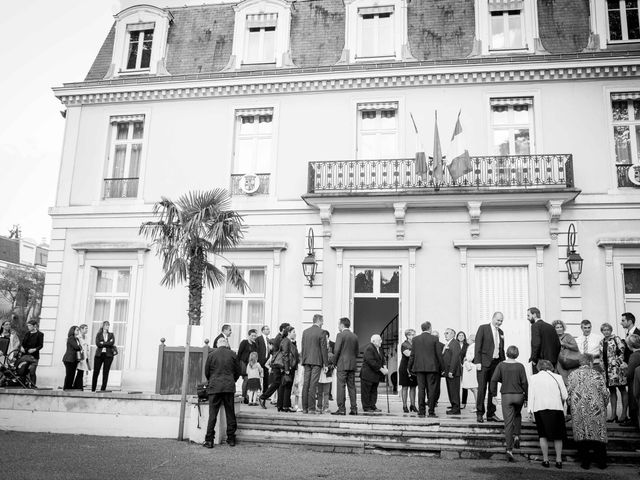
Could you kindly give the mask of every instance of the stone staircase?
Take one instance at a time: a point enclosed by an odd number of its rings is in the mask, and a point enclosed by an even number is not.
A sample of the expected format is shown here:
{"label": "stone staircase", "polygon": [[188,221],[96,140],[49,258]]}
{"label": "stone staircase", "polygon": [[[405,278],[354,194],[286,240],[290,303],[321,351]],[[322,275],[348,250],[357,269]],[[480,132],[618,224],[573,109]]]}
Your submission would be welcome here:
{"label": "stone staircase", "polygon": [[[491,423],[478,424],[471,418],[451,418],[444,415],[443,410],[437,419],[422,419],[412,415],[387,415],[381,414],[352,416],[314,415],[305,415],[301,413],[277,413],[273,410],[253,410],[241,409],[238,415],[238,439],[242,441],[286,446],[290,445],[303,446],[313,449],[345,453],[375,453],[436,456],[444,458],[491,458],[504,459],[503,424]],[[640,433],[630,428],[616,426],[609,428],[608,454],[611,462],[622,464],[640,464]],[[541,457],[535,425],[526,421],[523,425],[520,450],[513,452],[531,460]],[[575,445],[569,440],[565,443],[564,452],[570,461],[575,454]],[[570,425],[567,437],[571,438]],[[379,401],[379,407],[383,409],[383,403]]]}

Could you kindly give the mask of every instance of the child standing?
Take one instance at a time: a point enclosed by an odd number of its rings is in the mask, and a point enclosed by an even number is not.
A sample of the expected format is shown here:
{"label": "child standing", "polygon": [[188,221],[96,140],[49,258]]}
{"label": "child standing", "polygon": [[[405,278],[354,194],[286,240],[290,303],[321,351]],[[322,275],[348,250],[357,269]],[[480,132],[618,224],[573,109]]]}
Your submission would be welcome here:
{"label": "child standing", "polygon": [[247,390],[249,398],[249,405],[253,406],[258,405],[258,398],[262,392],[262,387],[263,369],[259,363],[257,362],[258,358],[257,352],[251,352],[249,358],[249,362],[246,369],[247,375]]}

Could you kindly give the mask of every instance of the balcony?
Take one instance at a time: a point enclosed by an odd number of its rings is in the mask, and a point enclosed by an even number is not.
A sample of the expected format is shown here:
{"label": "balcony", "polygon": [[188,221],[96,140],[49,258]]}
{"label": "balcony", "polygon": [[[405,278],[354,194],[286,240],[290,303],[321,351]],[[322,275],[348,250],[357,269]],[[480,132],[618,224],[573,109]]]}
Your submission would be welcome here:
{"label": "balcony", "polygon": [[484,203],[511,204],[545,204],[549,201],[559,201],[563,203],[574,198],[580,191],[574,188],[572,158],[570,154],[545,155],[481,156],[471,157],[473,170],[454,181],[446,167],[441,182],[435,182],[432,159],[427,161],[427,171],[422,174],[416,172],[415,158],[403,159],[329,161],[310,162],[308,168],[308,192],[303,198],[310,204],[337,203],[367,208],[381,202],[387,204],[399,201],[426,205],[443,206],[463,204],[471,200],[479,200]]}
{"label": "balcony", "polygon": [[[637,188],[640,184],[640,176],[639,171],[637,165],[629,164],[616,164],[617,176],[617,187],[633,187]],[[635,183],[632,182],[629,176],[629,172],[632,167],[634,167],[631,174],[633,176]]]}
{"label": "balcony", "polygon": [[138,193],[139,178],[106,178],[104,181],[104,190],[103,199],[126,198],[136,198]]}

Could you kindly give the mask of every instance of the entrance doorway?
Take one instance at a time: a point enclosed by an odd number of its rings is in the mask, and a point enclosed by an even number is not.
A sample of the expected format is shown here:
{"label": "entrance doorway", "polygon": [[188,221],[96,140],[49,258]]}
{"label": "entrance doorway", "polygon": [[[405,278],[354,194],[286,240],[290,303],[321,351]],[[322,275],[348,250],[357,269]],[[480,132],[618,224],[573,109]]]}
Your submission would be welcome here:
{"label": "entrance doorway", "polygon": [[[382,348],[385,354],[390,374],[393,378],[397,378],[397,367],[399,362],[397,357],[399,333],[400,289],[400,267],[352,267],[352,307],[353,331],[358,337],[361,353],[370,342],[372,335],[377,334],[382,336],[383,341]],[[393,382],[395,386],[398,382]]]}

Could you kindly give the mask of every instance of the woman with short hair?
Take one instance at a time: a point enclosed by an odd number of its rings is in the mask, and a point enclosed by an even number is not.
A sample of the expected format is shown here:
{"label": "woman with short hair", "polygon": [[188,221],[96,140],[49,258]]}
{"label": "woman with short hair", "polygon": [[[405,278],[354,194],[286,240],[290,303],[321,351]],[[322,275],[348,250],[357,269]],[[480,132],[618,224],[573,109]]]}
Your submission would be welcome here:
{"label": "woman with short hair", "polygon": [[[602,356],[606,385],[609,391],[609,395],[611,408],[611,416],[606,422],[625,422],[627,418],[626,413],[628,409],[627,382],[627,364],[624,360],[626,349],[627,348],[623,340],[618,336],[613,334],[613,328],[610,324],[605,322],[601,325],[600,329],[603,336],[602,345]],[[619,420],[617,414],[617,400],[618,402],[617,390],[620,391],[622,408]]]}
{"label": "woman with short hair", "polygon": [[556,366],[556,370],[562,377],[565,384],[567,386],[568,376],[571,371],[578,367],[577,359],[580,355],[579,350],[575,337],[566,331],[566,324],[561,320],[555,320],[551,323],[555,329],[560,341],[561,349]]}
{"label": "woman with short hair", "polygon": [[[417,381],[417,377],[408,371],[408,363],[412,348],[412,342],[416,332],[414,329],[408,329],[404,331],[405,339],[401,346],[401,352],[402,356],[398,370],[398,382],[401,387],[401,395],[404,413],[414,412],[418,411],[415,405]],[[407,402],[408,398],[410,402],[410,407],[407,407]]]}
{"label": "woman with short hair", "polygon": [[96,335],[96,350],[94,358],[94,369],[92,379],[92,391],[95,392],[97,387],[97,379],[102,369],[102,376],[101,391],[105,391],[107,386],[110,368],[113,361],[114,355],[117,355],[117,350],[115,346],[115,335],[109,331],[110,325],[109,321],[104,321],[101,328]]}
{"label": "woman with short hair", "polygon": [[528,388],[527,376],[523,365],[515,360],[519,357],[519,351],[516,346],[512,345],[507,348],[505,361],[499,363],[495,370],[490,383],[490,391],[492,396],[497,396],[497,384],[501,382],[501,390],[500,388],[502,410],[505,427],[506,453],[508,462],[516,462],[512,452],[513,448],[520,448],[521,418],[521,410],[525,401]]}
{"label": "woman with short hair", "polygon": [[81,353],[82,349],[79,339],[80,332],[78,327],[74,325],[69,328],[66,344],[66,351],[62,358],[65,368],[65,376],[63,386],[63,390],[70,390],[74,388],[73,385],[79,360],[78,356]]}
{"label": "woman with short hair", "polygon": [[606,417],[609,395],[604,376],[597,370],[593,368],[593,355],[582,355],[580,362],[580,367],[570,374],[568,389],[573,421],[573,436],[579,454],[582,460],[581,468],[588,469],[591,462],[590,451],[593,451],[596,464],[601,469],[606,468],[606,450],[607,436]]}
{"label": "woman with short hair", "polygon": [[528,411],[534,415],[536,425],[543,457],[542,466],[546,468],[550,466],[548,457],[549,441],[553,441],[556,458],[555,465],[558,469],[562,469],[562,452],[563,440],[566,436],[566,431],[564,415],[564,404],[568,395],[567,390],[561,376],[553,373],[553,364],[547,360],[540,360],[537,365],[538,372],[530,378],[528,394]]}

